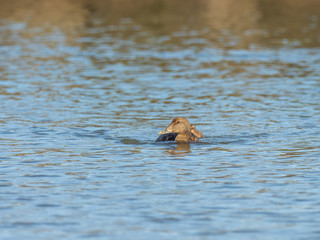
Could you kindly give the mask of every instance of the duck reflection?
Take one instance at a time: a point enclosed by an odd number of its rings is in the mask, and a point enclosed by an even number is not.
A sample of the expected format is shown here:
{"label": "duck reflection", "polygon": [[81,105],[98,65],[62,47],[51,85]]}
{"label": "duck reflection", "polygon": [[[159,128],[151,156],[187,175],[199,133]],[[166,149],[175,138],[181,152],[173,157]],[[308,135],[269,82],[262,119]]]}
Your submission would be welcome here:
{"label": "duck reflection", "polygon": [[174,147],[176,148],[167,150],[168,153],[172,155],[180,155],[188,153],[191,153],[190,147],[190,143],[186,143],[188,142],[184,143],[179,143]]}

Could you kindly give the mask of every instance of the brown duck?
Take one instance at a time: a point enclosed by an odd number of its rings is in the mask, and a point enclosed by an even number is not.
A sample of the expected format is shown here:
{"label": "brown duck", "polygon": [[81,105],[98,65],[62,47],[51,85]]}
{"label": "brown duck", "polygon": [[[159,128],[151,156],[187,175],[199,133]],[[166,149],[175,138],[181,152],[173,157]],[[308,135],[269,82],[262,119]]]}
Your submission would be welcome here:
{"label": "brown duck", "polygon": [[165,141],[189,142],[198,141],[203,135],[200,131],[196,130],[195,126],[190,124],[188,120],[186,118],[182,117],[175,117],[172,121],[170,125],[159,133],[160,136],[156,139],[156,142]]}

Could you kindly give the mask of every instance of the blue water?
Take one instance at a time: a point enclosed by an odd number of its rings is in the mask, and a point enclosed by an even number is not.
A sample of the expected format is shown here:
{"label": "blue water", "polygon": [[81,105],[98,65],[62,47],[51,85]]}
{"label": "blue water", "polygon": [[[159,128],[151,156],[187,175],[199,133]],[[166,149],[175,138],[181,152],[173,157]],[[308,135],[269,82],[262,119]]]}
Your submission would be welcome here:
{"label": "blue water", "polygon": [[[320,239],[320,209],[320,67],[320,48],[306,44],[300,39],[295,40],[298,47],[283,41],[275,46],[273,40],[246,42],[250,47],[241,47],[241,37],[206,27],[199,29],[187,24],[158,32],[151,30],[133,17],[110,21],[100,21],[99,16],[91,16],[89,24],[67,31],[59,25],[49,29],[38,23],[2,18],[0,22],[0,102],[0,225],[1,239],[238,239]],[[170,124],[172,117],[184,116],[206,135],[199,142],[190,144],[156,143],[157,133]]]}

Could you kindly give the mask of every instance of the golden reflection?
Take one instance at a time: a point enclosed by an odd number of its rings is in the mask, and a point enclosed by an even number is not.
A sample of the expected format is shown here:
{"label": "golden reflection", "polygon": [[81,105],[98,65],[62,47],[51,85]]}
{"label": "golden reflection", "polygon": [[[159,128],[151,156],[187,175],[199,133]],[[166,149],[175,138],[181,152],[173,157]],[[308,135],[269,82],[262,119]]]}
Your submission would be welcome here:
{"label": "golden reflection", "polygon": [[47,0],[12,0],[10,1],[0,0],[1,7],[0,10],[0,17],[7,20],[17,22],[25,22],[29,28],[38,27],[45,29],[47,28],[53,30],[57,28],[67,33],[67,31],[76,29],[78,27],[83,25],[86,20],[88,16],[88,11],[84,5],[85,1],[83,0],[57,0],[53,1]]}
{"label": "golden reflection", "polygon": [[261,17],[261,12],[259,8],[258,1],[246,0],[239,1],[237,0],[223,0],[225,1],[217,0],[208,0],[207,16],[207,20],[210,25],[215,29],[219,30],[224,29],[232,29],[235,31],[242,31],[250,29],[256,29]]}
{"label": "golden reflection", "polygon": [[[124,19],[128,19],[127,23],[140,27],[140,31],[147,31],[154,35],[170,35],[185,28],[186,34],[183,38],[189,38],[188,34],[193,30],[217,46],[239,48],[249,47],[253,44],[271,45],[294,44],[304,44],[308,46],[318,46],[319,42],[320,1],[316,0],[224,0],[137,0],[57,0],[53,1],[47,0],[0,0],[0,19],[12,22],[20,22],[25,23],[27,29],[40,28],[40,32],[45,33],[52,31],[60,31],[68,38],[80,36],[98,22],[101,26],[116,25],[122,24]],[[28,35],[35,35],[36,31],[31,31]],[[129,33],[128,28],[124,36]]]}
{"label": "golden reflection", "polygon": [[174,155],[179,155],[189,153],[191,153],[190,147],[190,143],[177,143],[177,144],[175,148],[176,149],[171,149],[167,151],[169,154]]}
{"label": "golden reflection", "polygon": [[284,149],[279,149],[277,150],[281,152],[277,155],[281,158],[286,158],[288,159],[301,156],[306,156],[310,151],[318,149],[317,147],[306,146],[302,148]]}

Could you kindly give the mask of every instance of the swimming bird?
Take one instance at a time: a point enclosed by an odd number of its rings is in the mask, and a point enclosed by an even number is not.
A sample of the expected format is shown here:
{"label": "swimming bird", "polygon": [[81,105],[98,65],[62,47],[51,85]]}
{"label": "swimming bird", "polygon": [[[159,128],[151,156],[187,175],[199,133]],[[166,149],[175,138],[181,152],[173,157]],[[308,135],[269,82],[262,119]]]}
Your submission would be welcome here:
{"label": "swimming bird", "polygon": [[198,141],[199,137],[203,137],[203,135],[200,131],[196,130],[194,125],[191,125],[187,119],[183,117],[175,117],[172,121],[170,125],[159,133],[160,136],[156,139],[156,142],[164,141],[168,141],[187,142]]}

